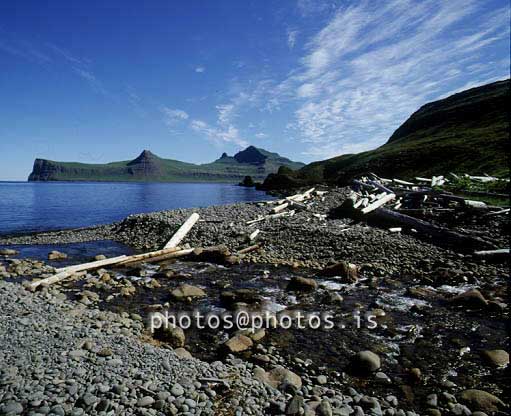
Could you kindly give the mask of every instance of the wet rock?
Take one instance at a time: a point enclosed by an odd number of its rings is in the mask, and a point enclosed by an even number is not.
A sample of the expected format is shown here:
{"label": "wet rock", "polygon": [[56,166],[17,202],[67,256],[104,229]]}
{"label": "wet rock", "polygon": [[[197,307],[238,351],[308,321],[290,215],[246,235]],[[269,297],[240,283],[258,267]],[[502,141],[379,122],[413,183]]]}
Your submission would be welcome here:
{"label": "wet rock", "polygon": [[55,251],[51,251],[48,255],[48,260],[63,260],[68,258],[67,254],[54,250]]}
{"label": "wet rock", "polygon": [[231,256],[231,253],[227,246],[223,245],[219,245],[219,246],[203,248],[196,248],[192,254],[192,258],[196,261],[201,261],[219,264],[225,264],[227,258]]}
{"label": "wet rock", "polygon": [[255,289],[245,288],[235,290],[231,291],[225,291],[221,293],[220,298],[223,304],[230,307],[239,302],[249,304],[253,304],[261,302],[261,297]]}
{"label": "wet rock", "polygon": [[340,262],[326,267],[318,274],[325,277],[337,277],[341,280],[347,283],[353,283],[357,282],[358,278],[358,267],[355,265],[345,261]]}
{"label": "wet rock", "polygon": [[15,250],[11,249],[0,249],[0,255],[3,256],[14,256],[19,254],[19,252]]}
{"label": "wet rock", "polygon": [[381,361],[379,356],[371,351],[361,351],[355,355],[352,359],[350,364],[350,368],[353,374],[358,375],[368,375],[378,370],[381,366]]}
{"label": "wet rock", "polygon": [[205,297],[206,295],[204,290],[198,287],[186,284],[182,284],[175,289],[171,291],[171,295],[178,300],[184,300]]}
{"label": "wet rock", "polygon": [[486,350],[481,353],[483,358],[489,365],[497,367],[506,367],[509,363],[509,353],[503,350]]}
{"label": "wet rock", "polygon": [[253,341],[248,337],[244,335],[236,335],[227,341],[224,344],[228,351],[232,353],[237,353],[245,351],[249,349],[253,346]]}
{"label": "wet rock", "polygon": [[105,260],[107,257],[105,255],[101,254],[97,255],[94,258],[94,260],[98,261]]}
{"label": "wet rock", "polygon": [[483,309],[487,307],[488,301],[484,297],[478,289],[474,289],[465,292],[450,299],[450,303],[454,305],[461,306],[471,309]]}
{"label": "wet rock", "polygon": [[462,392],[460,396],[460,401],[465,404],[473,411],[481,411],[489,414],[495,412],[499,411],[500,408],[504,408],[505,404],[497,397],[487,392],[480,390],[474,389],[470,389]]}
{"label": "wet rock", "polygon": [[293,276],[286,289],[293,291],[302,291],[307,292],[316,290],[318,286],[317,282],[313,279],[299,276]]}
{"label": "wet rock", "polygon": [[417,384],[421,382],[422,377],[422,373],[420,369],[415,367],[416,368],[411,368],[408,373],[408,377],[409,377],[411,383]]}
{"label": "wet rock", "polygon": [[435,290],[430,288],[424,287],[411,287],[407,289],[406,294],[407,296],[419,299],[428,301],[440,299],[443,297]]}

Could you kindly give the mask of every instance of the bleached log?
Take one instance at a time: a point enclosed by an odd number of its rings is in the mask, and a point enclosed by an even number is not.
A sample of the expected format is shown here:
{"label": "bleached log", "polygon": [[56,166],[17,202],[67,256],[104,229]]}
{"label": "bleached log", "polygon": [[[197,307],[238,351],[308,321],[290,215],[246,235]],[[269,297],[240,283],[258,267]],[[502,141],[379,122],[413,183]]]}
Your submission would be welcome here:
{"label": "bleached log", "polygon": [[468,175],[468,177],[472,180],[474,180],[482,182],[487,182],[498,181],[499,179],[499,178],[488,176],[472,176]]}
{"label": "bleached log", "polygon": [[124,259],[129,257],[125,255],[116,257],[85,263],[56,269],[56,273],[67,272],[77,272],[91,269],[98,268],[109,265],[118,263]]}
{"label": "bleached log", "polygon": [[393,179],[393,182],[401,185],[411,186],[415,185],[414,183],[398,179]]}
{"label": "bleached log", "polygon": [[510,258],[510,251],[509,247],[504,249],[488,250],[474,252],[474,255],[477,257],[483,258],[487,260],[509,260]]}
{"label": "bleached log", "polygon": [[260,244],[256,244],[251,246],[250,246],[236,252],[236,255],[243,255],[256,250],[260,248],[261,247]]}
{"label": "bleached log", "polygon": [[57,269],[57,274],[31,283],[28,286],[29,289],[33,290],[42,285],[50,285],[61,281],[75,274],[83,271],[87,271],[100,268],[105,266],[124,265],[142,262],[152,262],[164,260],[164,259],[180,257],[191,253],[194,249],[187,249],[183,250],[178,248],[170,248],[142,254],[129,256],[124,255],[113,258],[71,266],[65,268]]}
{"label": "bleached log", "polygon": [[42,285],[47,286],[61,281],[77,273],[88,270],[96,269],[101,267],[118,263],[129,256],[123,256],[117,257],[83,264],[69,267],[61,269],[56,274],[46,278],[32,282],[27,285],[27,289],[34,290]]}
{"label": "bleached log", "polygon": [[142,259],[136,259],[129,261],[127,261],[120,264],[124,266],[128,265],[130,266],[134,264],[142,262],[147,263],[151,263],[158,262],[174,258],[183,257],[192,254],[195,249],[190,247],[189,249],[183,249],[156,256],[149,257]]}
{"label": "bleached log", "polygon": [[267,216],[259,216],[259,217],[253,220],[250,220],[246,222],[246,225],[251,225],[265,220]]}
{"label": "bleached log", "polygon": [[248,237],[249,242],[250,241],[254,241],[252,240],[256,239],[260,232],[260,231],[261,230],[257,229],[251,233]]}
{"label": "bleached log", "polygon": [[119,264],[122,265],[136,261],[142,261],[150,258],[159,256],[173,253],[182,250],[182,248],[178,247],[171,247],[173,248],[163,249],[159,250],[130,256],[120,261]]}
{"label": "bleached log", "polygon": [[277,213],[282,211],[287,208],[290,204],[291,203],[287,202],[273,208],[272,211],[273,213]]}
{"label": "bleached log", "polygon": [[361,210],[362,214],[367,214],[371,212],[384,205],[392,200],[396,197],[396,195],[392,193],[393,194],[387,194],[369,205]]}
{"label": "bleached log", "polygon": [[286,212],[281,212],[274,214],[269,215],[268,218],[272,218],[270,219],[284,217],[288,216],[292,216],[294,215],[296,211],[295,210],[291,210]]}
{"label": "bleached log", "polygon": [[388,231],[392,233],[397,233],[402,231],[402,228],[400,227],[390,227]]}
{"label": "bleached log", "polygon": [[415,177],[415,180],[419,182],[423,182],[430,183],[432,182],[432,179],[430,178],[419,177]]}
{"label": "bleached log", "polygon": [[199,219],[199,214],[193,212],[188,219],[184,222],[167,243],[163,248],[172,248],[177,247],[184,238]]}
{"label": "bleached log", "polygon": [[353,208],[357,209],[361,206],[363,206],[365,200],[367,203],[368,199],[369,198],[362,198],[360,199],[355,202],[354,201]]}
{"label": "bleached log", "polygon": [[464,201],[465,206],[467,206],[474,209],[488,209],[488,208],[487,204],[481,201],[467,200]]}
{"label": "bleached log", "polygon": [[498,211],[490,212],[483,215],[484,216],[493,216],[503,214],[509,213],[510,211],[510,209],[508,207],[507,209],[503,209]]}

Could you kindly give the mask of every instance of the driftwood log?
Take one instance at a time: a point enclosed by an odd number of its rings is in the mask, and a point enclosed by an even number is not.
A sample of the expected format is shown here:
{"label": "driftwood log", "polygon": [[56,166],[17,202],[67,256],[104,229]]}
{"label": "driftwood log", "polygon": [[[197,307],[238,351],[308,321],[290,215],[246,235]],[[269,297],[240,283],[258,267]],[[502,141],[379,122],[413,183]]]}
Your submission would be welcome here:
{"label": "driftwood log", "polygon": [[34,290],[41,286],[47,286],[62,281],[79,272],[97,269],[105,266],[124,265],[129,265],[140,262],[152,262],[165,260],[171,258],[181,257],[192,253],[194,249],[188,249],[182,250],[178,248],[172,248],[131,256],[123,256],[71,266],[61,269],[57,269],[57,274],[51,276],[43,279],[34,281],[28,284],[27,289]]}
{"label": "driftwood log", "polygon": [[380,226],[387,226],[389,225],[400,226],[404,229],[412,229],[416,230],[418,234],[432,239],[439,245],[444,245],[458,251],[468,252],[472,253],[475,250],[489,250],[497,248],[494,245],[476,236],[465,235],[430,223],[426,221],[384,208],[380,208],[364,216],[367,221]]}
{"label": "driftwood log", "polygon": [[184,238],[199,219],[199,215],[197,213],[193,213],[181,226],[175,233],[167,243],[164,247],[164,249],[177,247]]}

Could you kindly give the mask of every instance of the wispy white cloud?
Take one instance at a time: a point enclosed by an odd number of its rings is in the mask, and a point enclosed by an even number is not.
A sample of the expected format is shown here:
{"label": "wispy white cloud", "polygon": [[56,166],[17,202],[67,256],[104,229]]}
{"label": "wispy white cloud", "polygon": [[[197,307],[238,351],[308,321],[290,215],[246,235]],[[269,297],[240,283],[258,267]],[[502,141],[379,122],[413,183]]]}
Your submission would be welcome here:
{"label": "wispy white cloud", "polygon": [[323,12],[334,6],[334,1],[316,0],[297,0],[297,7],[300,13],[304,17],[313,16]]}
{"label": "wispy white cloud", "polygon": [[[508,72],[509,60],[491,65],[481,65],[481,54],[496,43],[509,38],[509,7],[485,13],[484,2],[472,0],[451,0],[447,2],[436,0],[413,1],[409,0],[391,0],[384,3],[364,1],[340,7],[327,24],[306,43],[304,55],[297,66],[285,80],[268,92],[277,106],[284,102],[297,104],[291,127],[305,143],[309,143],[307,154],[319,157],[326,157],[347,152],[367,150],[385,142],[391,134],[413,111],[426,102],[439,97],[455,85],[465,85],[467,78],[477,82],[505,77]],[[307,1],[299,1],[300,10],[316,7]]]}
{"label": "wispy white cloud", "polygon": [[204,73],[205,71],[205,67],[201,66],[199,66],[195,68],[195,72],[198,73]]}
{"label": "wispy white cloud", "polygon": [[84,69],[77,67],[73,67],[73,71],[81,78],[87,82],[94,92],[106,96],[110,96],[110,94],[105,88],[100,80],[90,70]]}
{"label": "wispy white cloud", "polygon": [[262,132],[259,132],[255,134],[255,137],[259,139],[263,139],[268,138],[268,135],[267,134]]}
{"label": "wispy white cloud", "polygon": [[293,49],[296,43],[298,34],[299,33],[298,30],[288,30],[287,33],[287,42],[289,49]]}
{"label": "wispy white cloud", "polygon": [[33,45],[29,42],[15,38],[1,32],[2,38],[0,41],[0,51],[36,64],[47,64],[52,62],[52,58],[44,50]]}
{"label": "wispy white cloud", "polygon": [[178,109],[172,109],[168,107],[163,107],[160,109],[164,116],[164,121],[167,126],[172,127],[176,126],[179,123],[188,119],[189,115],[184,110]]}
{"label": "wispy white cloud", "polygon": [[197,133],[205,135],[205,137],[217,144],[221,144],[230,143],[235,144],[242,147],[247,146],[248,143],[241,137],[238,129],[232,125],[229,125],[225,127],[217,127],[211,126],[205,122],[201,120],[192,120],[190,124],[190,128]]}

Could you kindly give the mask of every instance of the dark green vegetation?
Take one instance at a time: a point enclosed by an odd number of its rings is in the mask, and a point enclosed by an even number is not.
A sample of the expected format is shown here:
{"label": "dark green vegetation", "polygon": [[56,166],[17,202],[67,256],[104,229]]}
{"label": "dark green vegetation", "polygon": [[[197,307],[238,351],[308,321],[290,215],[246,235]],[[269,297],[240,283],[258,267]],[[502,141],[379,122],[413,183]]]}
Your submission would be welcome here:
{"label": "dark green vegetation", "polygon": [[135,159],[131,161],[124,161],[105,164],[90,164],[66,162],[57,162],[41,159],[35,159],[33,170],[29,177],[29,181],[152,181],[187,182],[191,181],[210,182],[238,182],[248,175],[259,181],[263,179],[269,174],[276,172],[280,166],[286,166],[291,169],[297,169],[305,165],[302,163],[294,162],[277,154],[251,146],[231,157],[225,153],[217,160],[211,163],[201,165],[160,158],[146,149]]}
{"label": "dark green vegetation", "polygon": [[410,179],[416,176],[444,175],[450,172],[476,174],[485,173],[502,177],[509,177],[509,116],[510,80],[505,80],[467,90],[444,99],[424,105],[396,130],[387,143],[376,149],[358,154],[348,154],[323,161],[312,163],[295,172],[282,167],[278,174],[269,175],[263,185],[263,189],[287,189],[311,184],[324,183],[345,184],[355,177],[368,172],[374,172],[379,175],[392,178]]}

